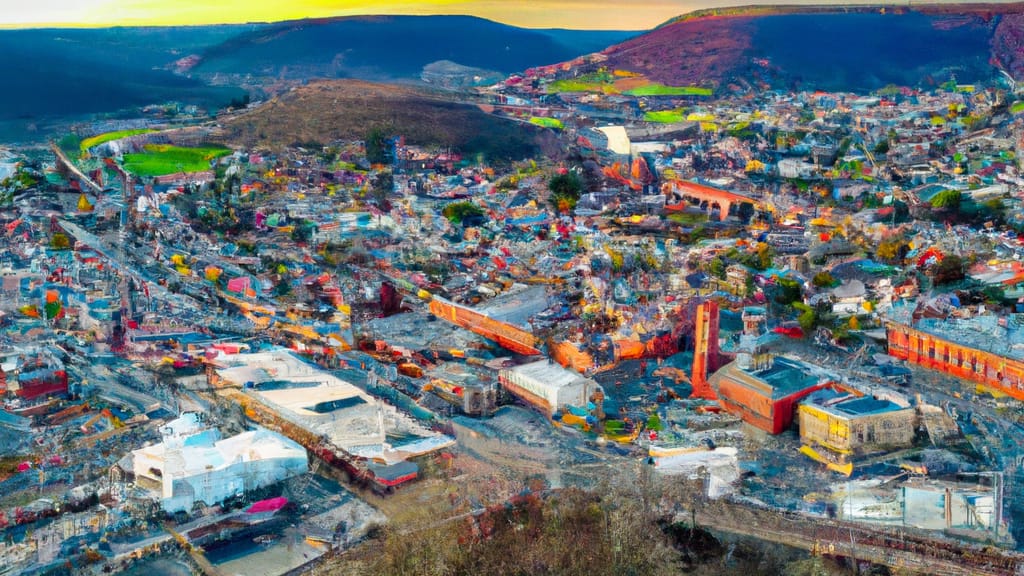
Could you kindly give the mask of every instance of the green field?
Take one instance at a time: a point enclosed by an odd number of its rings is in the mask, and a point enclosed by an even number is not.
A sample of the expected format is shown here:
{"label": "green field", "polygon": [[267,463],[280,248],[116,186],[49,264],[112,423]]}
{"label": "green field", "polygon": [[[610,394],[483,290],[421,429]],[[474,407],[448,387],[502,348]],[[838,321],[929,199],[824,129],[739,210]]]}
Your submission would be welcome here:
{"label": "green field", "polygon": [[124,154],[124,169],[129,172],[138,176],[159,176],[177,173],[184,173],[205,171],[210,169],[210,160],[230,154],[231,150],[227,148],[213,146],[194,148],[187,148],[168,145],[146,145],[146,153]]}
{"label": "green field", "polygon": [[562,122],[556,118],[540,117],[531,117],[529,121],[532,124],[546,128],[561,129],[564,127]]}
{"label": "green field", "polygon": [[157,130],[149,129],[131,129],[104,133],[84,139],[80,144],[80,150],[84,152],[89,149],[104,143],[135,135],[155,132]]}
{"label": "green field", "polygon": [[695,86],[679,86],[681,87],[668,86],[657,83],[651,83],[625,92],[626,95],[641,97],[642,96],[712,96],[713,89]]}
{"label": "green field", "polygon": [[686,121],[686,113],[684,109],[675,109],[673,110],[649,111],[644,114],[644,121],[656,123],[674,123]]}
{"label": "green field", "polygon": [[548,93],[585,92],[603,92],[607,89],[612,89],[611,84],[571,79],[565,79],[563,80],[557,80],[548,84],[547,89]]}
{"label": "green field", "polygon": [[575,92],[591,92],[616,93],[613,83],[614,79],[612,75],[605,71],[581,75],[575,78],[557,80],[552,82],[547,85],[547,93]]}
{"label": "green field", "polygon": [[1024,111],[1024,101],[1018,101],[1013,104],[1011,108],[1011,112],[1015,114],[1019,113]]}

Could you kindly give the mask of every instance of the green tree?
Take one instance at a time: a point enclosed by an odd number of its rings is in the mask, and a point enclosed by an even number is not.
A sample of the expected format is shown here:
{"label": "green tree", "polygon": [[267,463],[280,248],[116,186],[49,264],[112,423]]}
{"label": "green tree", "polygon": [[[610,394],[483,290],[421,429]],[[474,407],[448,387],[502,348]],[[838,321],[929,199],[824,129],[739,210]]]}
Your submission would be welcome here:
{"label": "green tree", "polygon": [[985,202],[983,205],[985,209],[989,214],[989,218],[998,221],[1004,220],[1006,213],[1006,206],[1001,198],[995,198]]}
{"label": "green tree", "polygon": [[954,211],[958,209],[962,200],[962,196],[960,190],[946,190],[937,194],[931,199],[930,204],[934,209],[947,209]]}
{"label": "green tree", "polygon": [[58,232],[51,237],[50,246],[54,250],[68,250],[71,246],[69,238],[65,234]]}
{"label": "green tree", "polygon": [[373,176],[371,183],[371,191],[372,197],[377,206],[384,210],[389,208],[388,202],[390,196],[394,190],[394,178],[391,170],[386,170],[379,172]]}
{"label": "green tree", "polygon": [[291,238],[294,242],[301,243],[310,242],[316,227],[314,222],[304,219],[294,226],[291,233]]}
{"label": "green tree", "polygon": [[931,268],[933,276],[933,280],[936,285],[950,284],[964,279],[966,275],[966,264],[962,258],[954,254],[946,256]]}
{"label": "green tree", "polygon": [[802,296],[801,284],[795,280],[787,278],[778,278],[777,283],[777,290],[775,298],[776,302],[786,305],[799,301]]}
{"label": "green tree", "polygon": [[814,276],[812,280],[813,285],[820,288],[830,287],[835,284],[835,278],[827,271],[821,271]]}
{"label": "green tree", "polygon": [[365,144],[367,160],[372,164],[389,164],[393,161],[391,143],[389,137],[383,129],[379,127],[373,127],[366,137]]}
{"label": "green tree", "polygon": [[792,307],[799,312],[798,321],[804,332],[810,332],[815,326],[817,322],[817,315],[814,309],[807,305],[801,302],[793,302]]}
{"label": "green tree", "polygon": [[485,213],[481,207],[470,201],[463,201],[450,204],[442,210],[442,215],[446,217],[452,224],[460,224],[467,218],[483,216]]}
{"label": "green tree", "polygon": [[278,297],[285,296],[291,293],[292,289],[290,280],[286,277],[280,279],[275,285],[273,289],[273,294]]}
{"label": "green tree", "polygon": [[726,277],[726,269],[723,259],[716,257],[709,262],[709,272],[713,277],[724,280]]}

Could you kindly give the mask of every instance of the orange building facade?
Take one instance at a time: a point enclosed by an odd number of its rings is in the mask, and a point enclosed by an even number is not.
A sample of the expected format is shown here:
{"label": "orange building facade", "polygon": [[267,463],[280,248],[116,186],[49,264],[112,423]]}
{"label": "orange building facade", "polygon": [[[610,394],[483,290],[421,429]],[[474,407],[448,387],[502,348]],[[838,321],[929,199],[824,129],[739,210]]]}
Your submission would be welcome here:
{"label": "orange building facade", "polygon": [[695,329],[694,346],[695,346],[691,380],[693,388],[691,397],[712,400],[718,400],[717,395],[708,382],[708,376],[718,368],[719,356],[719,307],[717,302],[709,299],[698,306]]}
{"label": "orange building facade", "polygon": [[537,355],[541,353],[537,347],[538,343],[534,335],[505,322],[499,321],[466,307],[434,297],[429,304],[429,311],[436,316],[494,341],[504,348],[523,355]]}
{"label": "orange building facade", "polygon": [[886,323],[887,339],[889,354],[903,360],[976,382],[986,387],[1019,400],[1024,400],[1024,361],[1011,358],[952,341],[898,322]]}

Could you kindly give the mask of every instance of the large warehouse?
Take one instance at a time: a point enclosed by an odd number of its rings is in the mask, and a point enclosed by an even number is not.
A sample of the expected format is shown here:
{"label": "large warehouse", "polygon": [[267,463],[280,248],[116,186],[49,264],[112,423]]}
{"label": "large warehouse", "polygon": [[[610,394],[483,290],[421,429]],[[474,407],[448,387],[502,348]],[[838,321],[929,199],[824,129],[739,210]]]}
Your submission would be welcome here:
{"label": "large warehouse", "polygon": [[216,429],[205,427],[197,413],[187,413],[163,428],[164,442],[136,450],[131,453],[133,472],[138,485],[153,488],[159,495],[162,506],[166,512],[189,511],[198,503],[213,505],[235,496],[305,473],[308,469],[308,457],[305,449],[295,442],[274,432],[260,428],[224,440]]}

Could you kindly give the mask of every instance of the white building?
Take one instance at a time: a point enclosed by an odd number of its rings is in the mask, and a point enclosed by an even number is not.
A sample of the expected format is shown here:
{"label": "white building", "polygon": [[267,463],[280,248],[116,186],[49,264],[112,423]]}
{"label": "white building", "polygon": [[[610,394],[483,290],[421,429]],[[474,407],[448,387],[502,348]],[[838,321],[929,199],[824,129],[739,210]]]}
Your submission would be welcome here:
{"label": "white building", "polygon": [[429,429],[394,407],[378,400],[358,387],[301,360],[286,349],[273,350],[246,354],[224,354],[217,358],[222,367],[216,371],[224,384],[240,387],[243,392],[284,419],[354,456],[393,464],[452,446],[455,439]]}
{"label": "white building", "polygon": [[790,158],[779,160],[777,167],[778,175],[783,178],[802,178],[806,179],[814,177],[816,169],[815,165],[798,159]]}
{"label": "white building", "polygon": [[601,386],[591,379],[548,360],[541,360],[504,369],[499,372],[499,380],[504,388],[526,402],[551,415],[568,406],[585,407],[598,392],[603,393]]}
{"label": "white building", "polygon": [[197,414],[187,413],[163,428],[164,439],[161,443],[132,451],[132,470],[138,483],[156,485],[165,512],[190,511],[197,502],[213,505],[235,496],[305,473],[308,469],[308,457],[305,449],[295,442],[274,432],[260,428],[223,440],[216,429],[204,427]]}

